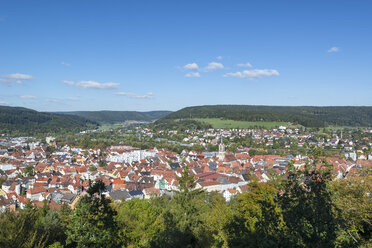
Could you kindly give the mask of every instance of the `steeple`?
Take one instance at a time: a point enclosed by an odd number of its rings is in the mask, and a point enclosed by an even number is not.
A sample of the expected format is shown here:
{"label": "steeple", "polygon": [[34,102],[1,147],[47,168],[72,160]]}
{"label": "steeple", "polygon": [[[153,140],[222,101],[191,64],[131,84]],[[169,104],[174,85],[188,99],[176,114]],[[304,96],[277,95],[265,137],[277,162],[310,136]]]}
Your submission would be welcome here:
{"label": "steeple", "polygon": [[223,137],[221,133],[220,138],[219,150],[218,157],[219,161],[223,161],[225,157],[225,146],[223,142]]}

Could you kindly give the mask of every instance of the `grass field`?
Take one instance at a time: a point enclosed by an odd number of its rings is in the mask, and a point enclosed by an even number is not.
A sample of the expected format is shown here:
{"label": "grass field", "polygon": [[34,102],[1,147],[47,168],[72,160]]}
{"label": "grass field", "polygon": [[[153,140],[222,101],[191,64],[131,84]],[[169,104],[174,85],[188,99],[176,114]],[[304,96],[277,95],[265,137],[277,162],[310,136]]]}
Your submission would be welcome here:
{"label": "grass field", "polygon": [[347,129],[351,130],[362,129],[369,128],[367,127],[360,127],[344,126],[331,126],[327,127],[324,129],[336,131],[341,130]]}
{"label": "grass field", "polygon": [[230,129],[234,128],[247,129],[257,127],[261,127],[269,129],[272,128],[276,128],[280,126],[284,126],[292,128],[299,127],[301,126],[299,125],[292,125],[291,123],[285,122],[259,122],[239,121],[227,120],[223,120],[216,118],[195,118],[194,120],[200,121],[201,122],[205,122],[212,125],[213,128],[219,128]]}
{"label": "grass field", "polygon": [[117,129],[123,126],[115,124],[101,124],[103,125],[99,126],[99,130],[105,131]]}

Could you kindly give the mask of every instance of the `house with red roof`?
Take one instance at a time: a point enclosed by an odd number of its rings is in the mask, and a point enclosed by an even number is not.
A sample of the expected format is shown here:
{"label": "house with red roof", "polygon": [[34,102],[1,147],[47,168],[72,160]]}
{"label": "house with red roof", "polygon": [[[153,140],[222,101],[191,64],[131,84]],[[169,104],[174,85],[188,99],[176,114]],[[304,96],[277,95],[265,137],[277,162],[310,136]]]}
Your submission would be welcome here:
{"label": "house with red roof", "polygon": [[44,187],[40,186],[38,186],[27,190],[27,192],[26,197],[32,201],[36,201],[41,199],[42,195],[42,193],[48,192],[47,191]]}

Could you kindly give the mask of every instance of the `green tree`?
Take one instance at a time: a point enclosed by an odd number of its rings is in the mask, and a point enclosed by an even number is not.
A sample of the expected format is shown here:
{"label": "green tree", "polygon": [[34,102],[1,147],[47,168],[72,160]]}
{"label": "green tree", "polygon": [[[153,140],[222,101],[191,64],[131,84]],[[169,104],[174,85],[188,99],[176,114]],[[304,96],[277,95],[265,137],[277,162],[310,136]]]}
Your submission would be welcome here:
{"label": "green tree", "polygon": [[103,181],[98,181],[89,187],[87,191],[89,195],[86,195],[81,198],[77,206],[74,210],[71,217],[71,222],[67,227],[67,245],[76,245],[76,247],[117,247],[117,228],[114,219],[116,212],[110,205],[110,200],[105,198],[102,193],[106,190]]}
{"label": "green tree", "polygon": [[48,246],[48,248],[64,248],[64,247],[60,242],[57,242],[53,243],[54,244]]}
{"label": "green tree", "polygon": [[179,186],[178,192],[175,190],[173,199],[169,202],[168,207],[163,213],[164,222],[166,226],[164,233],[163,243],[167,243],[167,247],[204,247],[208,246],[210,240],[205,223],[207,217],[203,214],[208,212],[208,207],[205,198],[205,192],[199,189],[195,189],[196,185],[196,181],[193,175],[189,174],[188,167],[184,165],[183,170],[182,177],[178,178]]}
{"label": "green tree", "polygon": [[244,217],[246,230],[247,229],[250,242],[247,246],[252,247],[279,247],[284,246],[284,241],[283,237],[285,236],[286,226],[282,215],[282,211],[277,201],[278,190],[272,182],[258,182],[254,179],[249,185],[249,190],[246,192],[238,196],[239,204]]}
{"label": "green tree", "polygon": [[150,204],[151,203],[147,200],[134,199],[129,201],[125,202],[119,207],[118,214],[116,218],[119,230],[119,237],[121,241],[125,247],[153,247],[157,244],[159,244],[160,238],[162,233],[165,229],[161,212],[158,208]]}
{"label": "green tree", "polygon": [[316,153],[313,157],[313,163],[307,165],[305,170],[301,171],[290,171],[288,180],[284,181],[283,187],[283,191],[279,198],[280,205],[283,211],[283,218],[287,225],[288,229],[287,241],[289,246],[302,247],[334,247],[335,245],[337,227],[337,208],[332,200],[332,193],[329,187],[329,183],[331,179],[331,170],[325,162],[320,163]]}
{"label": "green tree", "polygon": [[246,230],[244,224],[244,219],[239,210],[238,204],[230,203],[228,204],[220,193],[211,192],[208,197],[209,209],[207,213],[206,227],[211,237],[210,246],[213,247],[220,247],[224,248],[231,247],[247,247],[249,242]]}
{"label": "green tree", "polygon": [[336,243],[338,247],[357,247],[365,245],[368,246],[372,246],[372,198],[369,196],[372,188],[372,175],[362,172],[344,179],[337,180],[332,182],[332,186],[334,201],[338,208],[341,210],[340,215],[340,227],[337,238]]}
{"label": "green tree", "polygon": [[28,204],[24,210],[20,210],[18,214],[14,212],[7,211],[0,215],[0,247],[14,248],[18,248],[45,247],[48,240],[48,235],[44,233],[39,229],[37,224],[35,224],[38,220],[39,215],[38,212],[32,205]]}
{"label": "green tree", "polygon": [[62,244],[66,240],[66,236],[64,227],[60,219],[59,213],[55,211],[52,211],[47,208],[43,207],[43,208],[39,210],[38,229],[39,227],[40,232],[47,236],[47,240],[46,244],[52,244],[56,242],[61,242]]}
{"label": "green tree", "polygon": [[27,176],[34,176],[34,167],[32,165],[28,165],[28,167],[27,165],[24,171],[24,174]]}

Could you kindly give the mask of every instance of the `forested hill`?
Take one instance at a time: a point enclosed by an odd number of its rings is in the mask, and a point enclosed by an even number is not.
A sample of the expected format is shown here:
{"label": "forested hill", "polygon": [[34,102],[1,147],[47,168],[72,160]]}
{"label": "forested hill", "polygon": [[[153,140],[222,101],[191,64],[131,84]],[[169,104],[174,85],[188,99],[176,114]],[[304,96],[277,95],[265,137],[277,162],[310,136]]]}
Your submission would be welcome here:
{"label": "forested hill", "polygon": [[124,122],[129,120],[140,121],[151,121],[159,119],[171,113],[171,111],[151,111],[147,112],[129,111],[77,111],[75,112],[60,112],[63,114],[67,114],[80,116],[99,123],[113,123]]}
{"label": "forested hill", "polygon": [[354,107],[348,106],[326,107],[300,106],[293,107],[291,106],[265,106],[243,105],[211,105],[207,106],[197,106],[184,108],[168,115],[162,119],[173,119],[196,118],[222,118],[231,120],[250,121],[267,121],[290,122],[296,124],[300,124],[307,127],[343,126],[359,126],[368,127],[372,126],[372,107]]}
{"label": "forested hill", "polygon": [[99,125],[95,122],[79,116],[46,113],[20,107],[14,107],[0,106],[0,134],[4,133],[12,135],[32,135],[53,133],[70,132],[79,131],[98,126]]}

